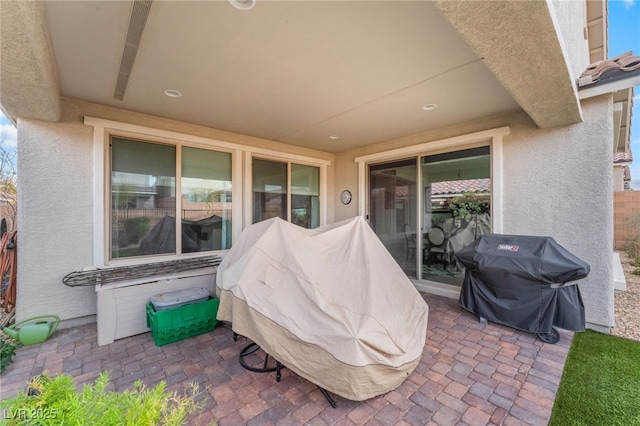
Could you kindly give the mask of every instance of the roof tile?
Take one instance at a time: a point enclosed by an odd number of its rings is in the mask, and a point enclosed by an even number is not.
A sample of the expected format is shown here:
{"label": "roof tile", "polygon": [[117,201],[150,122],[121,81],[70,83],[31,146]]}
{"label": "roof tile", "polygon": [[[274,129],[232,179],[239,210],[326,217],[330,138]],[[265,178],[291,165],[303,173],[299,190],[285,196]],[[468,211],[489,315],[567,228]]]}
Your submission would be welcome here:
{"label": "roof tile", "polygon": [[489,192],[490,188],[490,178],[485,178],[483,179],[471,179],[465,180],[447,181],[432,183],[431,188],[432,195],[445,194],[459,194],[469,192]]}
{"label": "roof tile", "polygon": [[614,156],[614,163],[631,163],[633,160],[633,158],[631,150],[627,149],[624,153],[615,153]]}
{"label": "roof tile", "polygon": [[610,81],[618,79],[620,77],[624,77],[626,73],[640,69],[640,56],[636,56],[630,51],[616,57],[609,59],[595,62],[589,65],[579,78],[579,85],[581,87],[597,83],[601,81]]}

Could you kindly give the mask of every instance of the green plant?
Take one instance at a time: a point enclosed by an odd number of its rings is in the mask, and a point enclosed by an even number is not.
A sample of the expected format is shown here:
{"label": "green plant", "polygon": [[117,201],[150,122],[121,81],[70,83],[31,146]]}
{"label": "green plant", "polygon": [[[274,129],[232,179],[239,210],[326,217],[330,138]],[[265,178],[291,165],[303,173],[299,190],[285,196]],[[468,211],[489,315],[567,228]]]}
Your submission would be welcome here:
{"label": "green plant", "polygon": [[467,193],[455,198],[449,203],[449,207],[451,210],[454,218],[464,218],[468,216],[473,215],[488,213],[490,212],[490,196],[485,194],[478,194]]}
{"label": "green plant", "polygon": [[15,353],[16,349],[20,347],[21,344],[12,339],[8,338],[3,335],[0,339],[0,373],[4,372],[7,366],[13,363],[12,358]]}
{"label": "green plant", "polygon": [[92,385],[85,385],[81,392],[77,391],[71,376],[63,374],[53,377],[44,374],[34,378],[27,384],[28,391],[19,393],[16,397],[0,402],[7,425],[58,425],[62,424],[77,425],[180,425],[184,424],[188,415],[198,410],[201,406],[194,400],[200,393],[198,384],[191,384],[191,395],[183,396],[167,392],[165,382],[161,382],[152,389],[146,388],[139,379],[135,382],[132,389],[123,392],[107,391],[109,372],[103,372]]}
{"label": "green plant", "polygon": [[634,213],[626,216],[624,220],[626,227],[627,234],[625,251],[630,259],[635,259],[635,266],[640,266],[640,213]]}
{"label": "green plant", "polygon": [[638,254],[631,262],[632,265],[636,267],[631,273],[634,275],[640,275],[640,254]]}

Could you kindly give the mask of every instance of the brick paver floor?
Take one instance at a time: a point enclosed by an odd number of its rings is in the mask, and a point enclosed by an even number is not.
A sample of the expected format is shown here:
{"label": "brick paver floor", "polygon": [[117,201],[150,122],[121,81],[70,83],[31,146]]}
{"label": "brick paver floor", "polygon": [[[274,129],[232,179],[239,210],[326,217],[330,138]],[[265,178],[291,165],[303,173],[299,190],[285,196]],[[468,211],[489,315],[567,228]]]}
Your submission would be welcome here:
{"label": "brick paver floor", "polygon": [[561,341],[555,345],[543,343],[534,335],[491,323],[481,324],[477,317],[459,308],[456,300],[423,294],[430,308],[427,340],[420,363],[415,370],[398,388],[380,396],[361,402],[350,401],[334,395],[338,407],[332,408],[316,386],[285,368],[280,382],[276,382],[275,373],[256,373],[245,370],[238,362],[238,353],[249,342],[242,336],[235,342],[231,328],[219,324],[214,331],[160,347],[156,347],[149,333],[121,339],[107,346],[97,346],[96,324],[56,331],[45,343],[20,348],[14,357],[14,361],[0,377],[1,398],[9,398],[24,388],[28,378],[46,371],[51,374],[66,373],[74,377],[78,385],[91,382],[104,370],[111,371],[111,389],[126,390],[138,379],[151,387],[164,379],[169,390],[185,393],[191,382],[199,383],[205,390],[199,398],[204,410],[191,418],[190,424],[208,424],[213,420],[219,425],[452,425],[547,425],[573,333],[561,330]]}

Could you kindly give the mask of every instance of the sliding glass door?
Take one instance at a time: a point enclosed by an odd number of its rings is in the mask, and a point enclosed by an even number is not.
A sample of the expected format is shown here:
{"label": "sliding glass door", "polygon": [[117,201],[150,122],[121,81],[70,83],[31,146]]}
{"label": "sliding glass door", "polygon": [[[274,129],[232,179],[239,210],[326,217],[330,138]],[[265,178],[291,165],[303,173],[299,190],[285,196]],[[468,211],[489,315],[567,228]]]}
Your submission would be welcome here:
{"label": "sliding glass door", "polygon": [[454,286],[461,286],[465,271],[455,260],[454,253],[491,230],[491,205],[490,152],[488,146],[432,155],[427,155],[393,162],[369,166],[369,218],[372,227],[387,249],[409,277]]}
{"label": "sliding glass door", "polygon": [[415,158],[404,161],[371,166],[369,183],[370,193],[369,202],[370,212],[369,217],[371,226],[389,251],[408,276],[416,277],[418,263],[417,231],[418,227],[417,214],[417,187],[416,182],[417,162]]}
{"label": "sliding glass door", "polygon": [[422,186],[424,195],[423,210],[423,254],[422,279],[461,287],[465,270],[455,261],[454,254],[484,234],[490,232],[490,205],[491,195],[489,146],[421,157]]}

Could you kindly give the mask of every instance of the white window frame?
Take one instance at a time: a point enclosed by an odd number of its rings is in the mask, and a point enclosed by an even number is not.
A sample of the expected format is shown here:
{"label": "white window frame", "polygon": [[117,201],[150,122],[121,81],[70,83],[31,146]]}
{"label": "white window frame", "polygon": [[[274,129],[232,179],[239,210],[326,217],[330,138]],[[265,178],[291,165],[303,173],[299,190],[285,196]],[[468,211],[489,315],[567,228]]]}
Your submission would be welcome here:
{"label": "white window frame", "polygon": [[[109,259],[110,226],[107,211],[110,207],[111,198],[110,189],[111,158],[109,152],[110,137],[114,136],[133,139],[151,143],[161,143],[171,145],[176,147],[177,174],[181,171],[181,147],[186,146],[230,153],[232,157],[232,182],[241,182],[240,164],[238,160],[241,156],[238,146],[227,142],[129,124],[91,117],[85,117],[84,123],[93,127],[94,183],[93,188],[94,218],[93,229],[94,241],[93,266],[98,267],[109,265],[136,264],[147,263],[159,260],[169,260],[207,255],[212,252],[204,252],[184,254],[167,254],[156,256],[133,257],[113,259]],[[232,185],[232,240],[239,236],[241,229],[241,205],[235,200],[241,198],[241,191],[239,185]],[[176,194],[176,209],[181,209],[181,197]],[[176,177],[176,191],[180,190],[179,174]]]}
{"label": "white window frame", "polygon": [[[419,144],[356,157],[353,161],[358,164],[358,215],[366,215],[368,207],[368,180],[367,171],[370,164],[385,162],[416,157],[420,160],[423,156],[481,146],[490,146],[491,208],[492,233],[501,234],[503,229],[503,138],[510,134],[510,127],[507,126]],[[457,287],[425,280],[415,280],[414,284],[418,290],[453,298],[458,297],[460,289]],[[417,205],[422,205],[422,193],[418,191]],[[422,250],[418,245],[417,252]]]}
{"label": "white window frame", "polygon": [[[102,267],[111,265],[136,264],[150,263],[159,260],[168,260],[201,256],[206,253],[196,253],[109,259],[110,227],[107,209],[110,205],[110,166],[109,143],[111,135],[144,141],[207,149],[231,153],[232,157],[232,241],[236,241],[243,229],[252,223],[251,176],[251,161],[253,154],[263,159],[315,166],[320,168],[320,225],[327,224],[327,168],[331,165],[331,161],[317,158],[254,147],[208,138],[93,117],[84,116],[84,125],[93,126],[93,267]],[[180,161],[180,149],[175,160]],[[175,202],[180,202],[179,196]]]}

